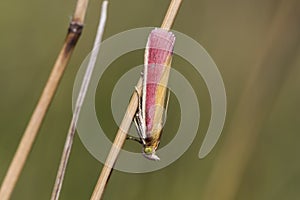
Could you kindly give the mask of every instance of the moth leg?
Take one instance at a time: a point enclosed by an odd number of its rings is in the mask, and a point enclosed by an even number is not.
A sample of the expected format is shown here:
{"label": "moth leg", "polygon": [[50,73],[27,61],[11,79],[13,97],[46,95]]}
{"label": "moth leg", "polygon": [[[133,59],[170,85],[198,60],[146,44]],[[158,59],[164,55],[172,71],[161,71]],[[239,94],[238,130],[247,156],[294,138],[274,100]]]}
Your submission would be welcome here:
{"label": "moth leg", "polygon": [[137,114],[138,112],[141,118],[142,116],[142,112],[141,114],[142,110],[142,100],[141,102],[142,97],[140,93],[139,93],[137,88],[135,85],[135,93],[137,94],[138,98],[138,105]]}
{"label": "moth leg", "polygon": [[135,114],[133,120],[139,136],[140,138],[139,143],[144,144],[145,144],[144,137],[145,139],[145,133],[144,133],[145,131],[143,127],[144,127],[143,125],[142,110],[142,106],[141,102],[142,104],[141,98],[142,98],[136,86],[135,88],[135,92],[133,92],[137,95],[138,99],[138,106]]}
{"label": "moth leg", "polygon": [[139,135],[139,138],[137,137],[132,136],[128,135],[127,134],[126,139],[132,140],[137,142],[141,144],[144,144],[144,140],[143,142],[142,137],[141,131],[142,133],[141,123],[141,119],[140,114],[141,110],[140,103],[140,98],[141,98],[136,87],[135,88],[135,92],[133,93],[137,94],[138,100],[138,107],[134,116],[133,120],[136,128]]}
{"label": "moth leg", "polygon": [[137,87],[135,85],[135,90],[133,94],[132,93],[132,97],[135,93],[137,95],[138,101],[138,105],[135,115],[134,119],[135,118],[136,118],[138,114],[141,116],[139,113],[141,113],[142,109],[141,108],[142,104],[141,106],[141,95],[138,91]]}
{"label": "moth leg", "polygon": [[133,120],[134,120],[135,126],[137,130],[139,136],[142,142],[142,144],[145,144],[145,136],[143,126],[141,120],[142,120],[140,115],[141,114],[137,113],[136,114]]}
{"label": "moth leg", "polygon": [[143,144],[143,142],[140,138],[128,135],[127,134],[126,139],[135,141],[141,144]]}

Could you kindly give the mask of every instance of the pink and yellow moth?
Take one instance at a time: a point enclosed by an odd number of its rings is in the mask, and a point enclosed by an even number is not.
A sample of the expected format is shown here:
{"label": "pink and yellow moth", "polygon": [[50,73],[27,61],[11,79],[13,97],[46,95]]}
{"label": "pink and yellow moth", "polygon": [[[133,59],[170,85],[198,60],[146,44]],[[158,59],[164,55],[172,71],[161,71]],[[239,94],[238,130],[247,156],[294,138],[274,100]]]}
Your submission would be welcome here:
{"label": "pink and yellow moth", "polygon": [[156,28],[149,35],[145,52],[144,63],[142,92],[139,96],[139,106],[134,121],[138,131],[143,148],[143,155],[147,158],[153,160],[159,160],[160,158],[155,154],[160,141],[163,125],[164,108],[168,99],[166,98],[167,92],[167,87],[169,76],[174,45],[175,41],[175,37],[174,34],[164,29]]}

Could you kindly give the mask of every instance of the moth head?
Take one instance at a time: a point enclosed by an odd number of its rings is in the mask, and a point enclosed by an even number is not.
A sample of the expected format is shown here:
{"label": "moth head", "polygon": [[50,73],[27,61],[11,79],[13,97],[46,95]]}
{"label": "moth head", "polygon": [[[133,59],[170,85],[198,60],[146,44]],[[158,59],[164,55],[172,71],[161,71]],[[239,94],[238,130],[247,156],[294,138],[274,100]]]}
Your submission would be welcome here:
{"label": "moth head", "polygon": [[148,158],[146,159],[155,160],[160,160],[160,159],[155,153],[155,148],[151,146],[145,146],[143,150],[143,153],[144,157]]}

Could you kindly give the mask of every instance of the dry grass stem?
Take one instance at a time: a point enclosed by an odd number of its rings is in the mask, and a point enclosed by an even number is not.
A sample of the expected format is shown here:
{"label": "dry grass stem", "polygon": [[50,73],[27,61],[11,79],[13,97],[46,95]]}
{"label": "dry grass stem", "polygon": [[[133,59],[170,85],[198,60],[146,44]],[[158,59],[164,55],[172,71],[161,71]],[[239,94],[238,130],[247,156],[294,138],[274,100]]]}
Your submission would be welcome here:
{"label": "dry grass stem", "polygon": [[172,0],[166,14],[162,24],[161,27],[162,28],[168,30],[170,30],[177,14],[182,1],[183,0]]}
{"label": "dry grass stem", "polygon": [[[113,167],[115,163],[121,149],[126,139],[126,136],[131,124],[138,105],[138,100],[137,95],[132,95],[131,99],[128,106],[124,117],[122,121],[114,141],[105,163],[91,197],[91,200],[101,200],[104,190],[106,186]],[[170,29],[174,21],[182,0],[172,0],[163,22],[161,28],[168,30]],[[140,94],[142,86],[142,79],[140,78],[136,86]]]}
{"label": "dry grass stem", "polygon": [[64,71],[73,51],[76,44],[81,34],[83,27],[84,18],[86,11],[88,0],[78,0],[74,16],[70,24],[66,38],[62,48],[53,67],[53,68],[35,109],[27,126],[16,152],[3,181],[0,190],[0,200],[8,200],[10,197],[14,188],[25,163],[37,134],[46,113],[52,100],[56,90]]}
{"label": "dry grass stem", "polygon": [[52,194],[51,200],[58,200],[60,195],[61,190],[67,165],[69,158],[72,146],[76,128],[80,112],[86,95],[91,78],[96,62],[98,54],[100,49],[100,45],[102,38],[104,32],[107,15],[107,9],[108,1],[103,1],[102,5],[101,14],[100,18],[97,32],[90,59],[86,70],[80,90],[77,98],[72,120],[70,124],[63,151],[60,163],[55,182]]}

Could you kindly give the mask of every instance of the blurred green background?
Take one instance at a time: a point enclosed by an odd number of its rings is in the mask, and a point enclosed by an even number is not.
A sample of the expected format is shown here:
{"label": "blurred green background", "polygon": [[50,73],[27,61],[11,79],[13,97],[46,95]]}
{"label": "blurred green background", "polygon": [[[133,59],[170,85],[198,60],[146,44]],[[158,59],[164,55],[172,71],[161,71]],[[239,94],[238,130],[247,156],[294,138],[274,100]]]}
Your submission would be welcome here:
{"label": "blurred green background", "polygon": [[[198,159],[198,152],[208,126],[210,117],[210,100],[205,84],[186,61],[176,56],[173,60],[173,66],[188,78],[196,91],[201,109],[201,118],[200,127],[196,138],[186,153],[179,159],[166,168],[151,173],[141,174],[132,174],[114,171],[104,194],[104,199],[140,199],[149,200],[158,199],[253,200],[293,200],[300,199],[300,162],[299,158],[300,124],[299,111],[300,93],[300,56],[299,51],[300,37],[300,7],[298,1],[250,0],[235,1],[205,0],[183,0],[182,4],[173,28],[192,37],[206,49],[218,66],[226,88],[228,104],[227,118],[222,136],[213,151],[203,160]],[[0,89],[1,93],[0,104],[1,111],[0,120],[0,181],[2,181],[33,110],[41,93],[65,37],[67,28],[75,6],[76,0],[66,1],[15,1],[0,1],[1,12],[0,25],[1,29],[0,46]],[[49,199],[51,194],[65,138],[71,118],[72,89],[76,73],[81,63],[91,49],[97,26],[101,1],[91,1],[88,8],[84,30],[45,119],[11,199],[34,200]],[[169,5],[169,0],[140,0],[122,1],[110,0],[108,18],[104,39],[125,30],[147,26],[159,26]],[[91,156],[76,136],[60,199],[89,199],[103,165]],[[97,107],[98,115],[106,129],[112,134],[107,136],[112,140],[117,128],[108,109],[112,87],[125,71],[143,62],[143,52],[137,51],[124,56],[114,62],[106,73],[108,78],[101,80],[107,86],[97,93]],[[178,116],[174,114],[168,120],[166,129],[173,130],[172,124],[179,122]],[[166,144],[174,136],[166,130],[163,137],[162,145]],[[132,142],[126,142],[125,148],[139,150],[139,146]],[[171,96],[170,106],[179,112],[177,100]],[[122,70],[117,69],[122,64]]]}

